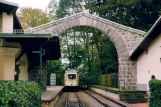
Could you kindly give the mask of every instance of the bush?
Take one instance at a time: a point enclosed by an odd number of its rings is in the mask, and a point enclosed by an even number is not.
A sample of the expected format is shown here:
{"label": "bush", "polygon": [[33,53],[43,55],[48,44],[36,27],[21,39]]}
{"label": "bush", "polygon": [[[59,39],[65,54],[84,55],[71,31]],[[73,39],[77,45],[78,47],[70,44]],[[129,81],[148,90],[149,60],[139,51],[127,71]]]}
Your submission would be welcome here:
{"label": "bush", "polygon": [[98,77],[94,76],[96,77],[93,76],[93,78],[91,75],[90,80],[90,84],[94,85],[98,85]]}
{"label": "bush", "polygon": [[117,88],[118,88],[118,73],[113,73],[112,76],[113,74],[112,78],[113,76],[112,83],[112,87]]}
{"label": "bush", "polygon": [[161,80],[160,80],[153,79],[149,81],[150,93],[150,107],[160,107],[161,105]]}
{"label": "bush", "polygon": [[41,104],[41,90],[39,84],[35,83],[36,82],[23,81],[19,81],[15,82],[11,81],[0,81],[0,105],[2,105],[2,107],[39,107]]}
{"label": "bush", "polygon": [[118,73],[114,73],[112,74],[100,75],[99,78],[99,85],[111,87],[118,88]]}
{"label": "bush", "polygon": [[99,79],[100,85],[105,86],[105,75],[100,75]]}
{"label": "bush", "polygon": [[112,74],[108,74],[107,77],[107,85],[108,87],[112,87],[113,75]]}

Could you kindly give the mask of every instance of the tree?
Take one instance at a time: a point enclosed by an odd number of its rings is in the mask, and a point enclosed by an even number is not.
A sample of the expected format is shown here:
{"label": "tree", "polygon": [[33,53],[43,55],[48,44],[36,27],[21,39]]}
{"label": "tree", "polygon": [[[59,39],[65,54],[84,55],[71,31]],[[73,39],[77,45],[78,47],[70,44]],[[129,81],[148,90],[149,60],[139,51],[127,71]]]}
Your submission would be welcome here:
{"label": "tree", "polygon": [[160,14],[161,6],[161,1],[159,0],[86,0],[86,9],[89,9],[89,12],[92,13],[96,13],[100,15],[100,17],[102,17],[118,23],[135,28],[146,31],[150,29],[150,28],[158,18]]}
{"label": "tree", "polygon": [[55,19],[56,9],[58,8],[58,4],[57,0],[50,0],[49,5],[48,3],[48,8],[47,8],[49,12],[49,15],[53,21]]}
{"label": "tree", "polygon": [[56,10],[58,7],[58,5],[57,0],[51,0],[48,5],[49,13],[54,14],[55,14]]}
{"label": "tree", "polygon": [[51,19],[48,15],[47,12],[42,10],[43,9],[34,8],[34,9],[30,7],[22,7],[24,8],[20,8],[20,12],[18,14],[19,18],[23,28],[25,29],[34,27],[47,23],[51,21]]}
{"label": "tree", "polygon": [[101,54],[101,58],[100,58],[102,63],[101,66],[103,73],[108,72],[108,73],[112,73],[116,72],[117,74],[118,70],[118,58],[115,46],[113,44],[104,34],[101,39],[102,43],[101,41],[102,45]]}
{"label": "tree", "polygon": [[[76,27],[78,28],[68,30],[64,33],[67,33],[62,35],[66,35],[66,44],[67,50],[63,52],[67,52],[69,54],[64,56],[65,58],[66,56],[68,60],[69,58],[69,62],[73,62],[73,56],[75,56],[74,51],[72,54],[71,46],[76,47],[73,45],[68,44],[71,42],[71,36],[75,36],[72,34],[76,34],[80,36],[80,39],[81,37],[83,41],[81,41],[82,44],[84,48],[82,48],[85,54],[84,55],[82,60],[82,64],[85,66],[86,70],[84,68],[84,71],[88,71],[89,72],[94,69],[92,68],[93,62],[92,64],[93,60],[92,59],[93,55],[91,54],[95,53],[96,52],[91,52],[92,50],[97,51],[98,57],[95,59],[97,59],[97,63],[99,66],[97,64],[97,66],[100,70],[97,71],[99,71],[101,70],[101,72],[106,68],[104,68],[105,66],[103,65],[107,65],[104,63],[108,61],[103,62],[104,58],[103,54],[107,52],[100,50],[105,48],[101,48],[102,41],[101,40],[103,34],[100,32],[94,29],[91,29],[87,27],[83,28],[80,28]],[[76,12],[72,12],[69,10],[76,10],[80,7],[79,6],[77,3],[80,1],[78,0],[74,2],[73,0],[63,1],[65,0],[60,0],[58,10],[57,8],[56,15],[57,19],[62,18],[71,14],[78,13]],[[111,48],[114,48],[114,50],[116,50],[110,41],[109,39],[106,39],[106,42],[110,44]],[[105,0],[101,2],[99,2],[99,7],[101,7],[105,1]],[[116,53],[116,54],[112,54],[115,55],[115,59],[117,59],[117,54],[116,52],[117,51],[111,51]],[[115,68],[112,69],[116,70],[117,68],[117,66],[115,66]],[[117,65],[118,61],[117,63],[116,61],[114,65]],[[111,59],[111,63],[113,63],[112,61]],[[69,32],[70,34],[70,35],[68,34]],[[108,57],[109,59],[111,58],[109,57]],[[75,48],[74,50],[76,51]],[[71,66],[70,63],[69,65]],[[74,41],[73,43],[75,43]],[[90,56],[92,55],[92,57]],[[100,14],[101,16],[101,13]],[[73,33],[74,32],[76,33]]]}
{"label": "tree", "polygon": [[62,18],[66,16],[67,16],[78,13],[84,10],[83,9],[83,8],[81,4],[80,4],[82,0],[60,0],[59,2],[59,6],[57,10],[56,11],[56,17],[57,19]]}
{"label": "tree", "polygon": [[[118,68],[117,54],[116,50],[113,45],[107,37],[99,31],[95,29],[87,27],[76,27],[69,29],[64,32],[60,35],[61,43],[61,54],[62,52],[61,64],[64,65],[62,69],[64,70],[69,68],[71,69],[75,69],[79,70],[80,76],[80,77],[84,77],[84,80],[86,77],[86,80],[91,76],[97,77],[100,73],[105,73],[103,72],[107,69],[112,71],[110,72],[117,72]],[[69,15],[79,13],[77,12],[83,11],[83,7],[82,9],[78,2],[82,0],[60,0],[58,9],[56,11],[56,19],[62,18]],[[49,65],[52,66],[56,66],[54,65]]]}
{"label": "tree", "polygon": [[56,73],[56,80],[57,78],[56,84],[58,85],[62,85],[63,83],[63,81],[64,77],[63,79],[64,75],[63,66],[60,60],[57,60],[53,61],[49,60],[48,62],[47,60],[47,72],[48,70],[47,75],[48,79],[47,77],[48,81],[47,79],[48,83],[47,81],[48,85],[50,85],[50,76],[52,73]]}

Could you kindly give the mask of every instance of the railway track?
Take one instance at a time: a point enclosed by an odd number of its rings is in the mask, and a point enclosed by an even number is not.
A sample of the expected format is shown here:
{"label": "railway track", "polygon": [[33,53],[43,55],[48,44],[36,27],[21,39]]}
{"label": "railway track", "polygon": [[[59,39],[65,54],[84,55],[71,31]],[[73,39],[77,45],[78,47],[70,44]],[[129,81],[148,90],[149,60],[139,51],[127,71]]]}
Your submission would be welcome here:
{"label": "railway track", "polygon": [[107,107],[111,107],[111,106],[105,103],[104,103],[92,95],[86,91],[83,91],[92,97],[93,98],[104,106]]}
{"label": "railway track", "polygon": [[[88,106],[91,107],[96,107],[96,106],[98,107],[97,105],[99,105],[99,107],[124,107],[128,107],[130,106],[125,104],[114,100],[114,101],[98,94],[88,90],[84,91],[82,90],[78,92],[68,92],[66,93],[65,102],[65,107],[85,107],[85,104],[88,107]],[[98,102],[94,104],[96,105],[90,104],[91,103],[93,102],[90,102],[90,100],[89,101],[88,103],[88,99],[89,96],[89,99],[92,98],[95,102]],[[86,98],[82,99],[82,94],[85,93],[83,94],[85,95],[89,95],[88,96],[88,98],[87,96],[86,97]],[[81,95],[80,93],[81,93],[82,93]],[[83,100],[83,104],[82,102]]]}
{"label": "railway track", "polygon": [[[68,92],[66,96],[66,98],[65,107],[85,107],[79,98],[76,92]],[[70,96],[69,94],[74,94],[75,98],[74,96],[75,101],[71,101],[69,100]]]}
{"label": "railway track", "polygon": [[[127,106],[118,103],[118,102],[114,102],[114,101],[113,102],[111,101],[112,103],[115,103],[116,105],[108,104],[108,103],[104,102],[97,98],[95,96],[91,94],[91,91],[83,91],[92,97],[93,98],[98,102],[103,105],[104,107],[127,107]],[[105,98],[106,100],[107,98],[104,97],[102,96],[101,97]],[[116,105],[118,105],[116,106]],[[96,94],[96,93],[95,94]],[[99,95],[100,96],[100,95]]]}

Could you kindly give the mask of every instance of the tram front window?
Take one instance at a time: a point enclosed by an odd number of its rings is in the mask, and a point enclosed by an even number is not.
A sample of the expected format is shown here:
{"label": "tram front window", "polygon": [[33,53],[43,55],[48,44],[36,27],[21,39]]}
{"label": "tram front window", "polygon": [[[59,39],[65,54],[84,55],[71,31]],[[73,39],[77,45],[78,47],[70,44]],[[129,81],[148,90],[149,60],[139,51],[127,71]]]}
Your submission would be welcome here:
{"label": "tram front window", "polygon": [[71,79],[76,79],[76,74],[68,74],[68,78]]}

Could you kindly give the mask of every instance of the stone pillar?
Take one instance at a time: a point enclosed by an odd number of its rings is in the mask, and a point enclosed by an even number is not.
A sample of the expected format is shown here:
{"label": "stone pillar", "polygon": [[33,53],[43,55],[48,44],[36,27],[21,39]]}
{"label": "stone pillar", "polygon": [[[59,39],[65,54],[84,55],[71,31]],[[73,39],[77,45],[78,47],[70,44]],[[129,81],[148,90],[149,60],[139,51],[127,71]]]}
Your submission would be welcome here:
{"label": "stone pillar", "polygon": [[19,48],[11,48],[1,47],[0,50],[0,80],[14,80],[15,66],[15,57],[19,50]]}
{"label": "stone pillar", "polygon": [[119,58],[119,82],[120,90],[124,90],[124,87],[126,91],[127,90],[136,89],[137,75],[136,69],[135,62],[129,61],[128,58]]}

